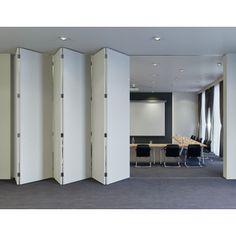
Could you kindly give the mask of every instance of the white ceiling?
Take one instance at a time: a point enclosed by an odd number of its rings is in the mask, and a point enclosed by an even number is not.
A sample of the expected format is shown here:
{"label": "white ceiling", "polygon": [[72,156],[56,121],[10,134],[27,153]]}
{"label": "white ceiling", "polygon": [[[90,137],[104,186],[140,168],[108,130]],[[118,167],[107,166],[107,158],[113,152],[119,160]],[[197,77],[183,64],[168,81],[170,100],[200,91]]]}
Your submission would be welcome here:
{"label": "white ceiling", "polygon": [[[59,47],[66,47],[78,51],[91,54],[104,47],[108,47],[120,51],[129,55],[145,56],[147,57],[131,57],[131,79],[140,86],[141,91],[196,91],[202,88],[222,75],[222,69],[216,67],[217,62],[222,59],[218,57],[230,52],[236,54],[236,28],[211,28],[203,27],[199,28],[177,27],[160,27],[156,28],[150,27],[139,27],[125,28],[105,27],[101,28],[85,27],[74,28],[66,27],[63,28],[59,27],[35,28],[30,27],[20,28],[2,28],[0,30],[0,52],[14,53],[17,47],[22,47],[41,52],[54,53]],[[146,56],[158,56],[155,59],[159,62],[159,76],[155,80],[157,84],[150,88],[151,75],[154,69],[148,65],[154,58]],[[179,77],[178,67],[184,67],[185,71],[179,80],[175,81],[175,77]],[[68,36],[71,40],[63,42],[57,38],[62,35]],[[162,38],[159,42],[155,42],[151,37],[158,35]]]}
{"label": "white ceiling", "polygon": [[[223,66],[218,66],[217,64],[222,62],[222,56],[131,56],[131,84],[135,84],[142,92],[173,92],[171,91],[180,92],[185,91],[192,92],[196,92],[200,90],[213,82],[217,79],[222,76],[223,72]],[[153,66],[153,62],[157,64],[157,66]],[[184,68],[183,72],[179,71]]]}

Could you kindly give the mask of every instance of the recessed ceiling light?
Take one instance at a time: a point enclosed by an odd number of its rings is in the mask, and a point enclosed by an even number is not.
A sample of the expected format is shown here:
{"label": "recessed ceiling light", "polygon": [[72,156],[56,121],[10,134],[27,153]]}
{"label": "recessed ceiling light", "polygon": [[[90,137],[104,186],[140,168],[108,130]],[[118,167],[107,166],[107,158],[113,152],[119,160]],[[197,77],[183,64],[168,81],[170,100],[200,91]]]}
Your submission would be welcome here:
{"label": "recessed ceiling light", "polygon": [[69,39],[65,36],[60,36],[59,39],[63,41],[65,41]]}
{"label": "recessed ceiling light", "polygon": [[156,67],[159,65],[157,63],[153,63],[153,66]]}
{"label": "recessed ceiling light", "polygon": [[154,35],[153,40],[158,41],[160,41],[161,38],[159,36],[155,36]]}
{"label": "recessed ceiling light", "polygon": [[182,69],[178,70],[182,73],[184,72],[184,69]]}
{"label": "recessed ceiling light", "polygon": [[132,84],[131,87],[134,88],[137,86],[134,84]]}
{"label": "recessed ceiling light", "polygon": [[218,61],[217,66],[221,67],[219,66],[222,66],[222,64],[223,63],[219,62]]}

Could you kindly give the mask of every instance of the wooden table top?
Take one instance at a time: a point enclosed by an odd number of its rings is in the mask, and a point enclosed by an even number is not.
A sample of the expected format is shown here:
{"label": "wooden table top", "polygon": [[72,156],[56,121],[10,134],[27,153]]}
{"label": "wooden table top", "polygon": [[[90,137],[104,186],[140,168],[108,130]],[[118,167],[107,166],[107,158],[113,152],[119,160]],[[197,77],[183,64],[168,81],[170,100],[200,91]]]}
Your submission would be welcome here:
{"label": "wooden table top", "polygon": [[[173,136],[173,141],[175,141],[171,144],[179,144],[180,147],[186,147],[190,144],[198,144],[202,147],[207,147],[207,145],[201,143],[186,137],[180,136]],[[164,148],[169,144],[163,144],[152,143],[148,144],[151,148]],[[136,148],[138,144],[130,144],[130,148]]]}

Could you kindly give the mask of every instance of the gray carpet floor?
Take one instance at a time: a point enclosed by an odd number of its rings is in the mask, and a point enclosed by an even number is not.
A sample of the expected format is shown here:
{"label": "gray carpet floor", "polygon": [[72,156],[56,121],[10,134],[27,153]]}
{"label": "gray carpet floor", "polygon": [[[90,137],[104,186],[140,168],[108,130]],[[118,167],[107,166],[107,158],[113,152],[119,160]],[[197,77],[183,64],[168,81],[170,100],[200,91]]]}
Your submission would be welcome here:
{"label": "gray carpet floor", "polygon": [[[180,168],[164,168],[159,166],[156,168],[144,168],[150,173],[140,174],[145,169],[136,169],[131,168],[132,178],[106,186],[104,186],[92,179],[81,181],[63,186],[58,185],[54,180],[50,179],[20,186],[16,186],[14,181],[0,181],[0,208],[3,209],[223,209],[236,209],[236,180],[226,180],[222,177],[222,164],[215,162],[216,166],[212,163],[213,167],[207,166],[212,169],[210,173],[206,174],[203,169],[207,172],[206,167],[196,169]],[[197,175],[194,171],[201,171],[201,174]]]}

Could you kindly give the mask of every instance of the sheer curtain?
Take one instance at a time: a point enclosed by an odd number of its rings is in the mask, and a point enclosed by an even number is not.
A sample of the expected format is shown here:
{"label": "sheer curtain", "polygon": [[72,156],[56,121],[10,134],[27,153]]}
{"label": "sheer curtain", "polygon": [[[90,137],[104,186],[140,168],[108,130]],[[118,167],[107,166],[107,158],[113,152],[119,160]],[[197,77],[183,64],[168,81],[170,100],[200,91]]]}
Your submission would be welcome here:
{"label": "sheer curtain", "polygon": [[204,138],[208,140],[212,140],[213,126],[213,110],[214,92],[214,87],[211,87],[205,91],[205,112],[206,126],[206,133]]}
{"label": "sheer curtain", "polygon": [[215,154],[219,156],[220,152],[220,143],[221,129],[221,125],[220,108],[220,85],[218,84],[214,86],[214,93],[213,110],[213,125],[212,146],[212,150]]}
{"label": "sheer curtain", "polygon": [[223,127],[224,129],[223,124],[223,81],[221,81],[220,84],[220,117],[221,127],[220,142],[220,156],[223,157]]}
{"label": "sheer curtain", "polygon": [[201,97],[201,111],[200,126],[200,133],[199,137],[202,137],[203,139],[205,138],[206,124],[205,108],[205,92],[206,91],[202,92]]}

